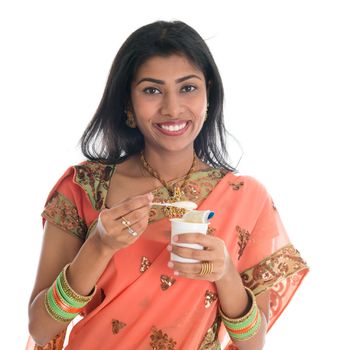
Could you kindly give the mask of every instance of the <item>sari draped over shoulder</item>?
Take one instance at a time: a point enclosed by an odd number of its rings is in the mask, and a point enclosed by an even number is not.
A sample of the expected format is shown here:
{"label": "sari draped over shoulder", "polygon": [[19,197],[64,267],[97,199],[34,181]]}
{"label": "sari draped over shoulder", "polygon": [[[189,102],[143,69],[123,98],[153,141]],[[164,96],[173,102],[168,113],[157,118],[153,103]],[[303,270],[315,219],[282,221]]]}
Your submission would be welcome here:
{"label": "sari draped over shoulder", "polygon": [[[207,281],[191,280],[174,276],[172,270],[167,267],[170,256],[166,248],[170,240],[170,223],[161,210],[153,207],[150,213],[148,228],[133,245],[115,253],[97,283],[98,291],[85,309],[82,319],[73,326],[66,340],[65,350],[132,349],[174,350],[179,349],[225,349],[234,348],[218,315],[218,299],[215,284]],[[270,300],[270,317],[268,326],[269,330],[286,307],[308,270],[306,263],[290,242],[274,202],[263,185],[253,177],[240,175],[221,169],[209,169],[194,172],[184,189],[186,199],[196,202],[199,210],[213,210],[215,214],[209,226],[208,233],[224,240],[235,266],[241,274],[243,282],[257,295],[269,290]],[[115,170],[115,166],[91,162],[85,162],[68,169],[50,193],[42,217],[46,220],[84,241],[95,227],[99,212],[104,208],[110,180]],[[37,349],[58,350],[62,348],[63,333],[44,347],[28,345],[27,349]],[[167,191],[163,186],[152,191],[157,202],[167,199]]]}

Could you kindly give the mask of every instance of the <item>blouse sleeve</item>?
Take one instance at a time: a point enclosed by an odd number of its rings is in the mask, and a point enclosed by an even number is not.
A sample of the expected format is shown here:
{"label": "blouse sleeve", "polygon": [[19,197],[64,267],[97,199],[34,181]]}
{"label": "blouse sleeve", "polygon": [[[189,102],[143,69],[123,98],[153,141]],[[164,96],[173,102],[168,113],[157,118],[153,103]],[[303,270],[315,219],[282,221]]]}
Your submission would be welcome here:
{"label": "blouse sleeve", "polygon": [[43,224],[47,221],[55,225],[61,229],[72,234],[82,240],[85,240],[87,230],[87,226],[83,216],[82,203],[84,194],[79,186],[74,181],[74,176],[75,174],[74,167],[70,167],[58,181],[51,191],[46,202],[43,212],[42,211]]}
{"label": "blouse sleeve", "polygon": [[268,328],[269,330],[286,307],[308,271],[308,267],[306,263],[302,258],[298,250],[294,247],[290,241],[277,209],[271,197],[263,186],[260,183],[263,193],[263,203],[261,211],[258,217],[249,237],[250,241],[245,250],[241,262],[239,262],[242,279],[246,287],[250,288],[256,296],[268,290],[269,290],[270,300],[270,318]]}

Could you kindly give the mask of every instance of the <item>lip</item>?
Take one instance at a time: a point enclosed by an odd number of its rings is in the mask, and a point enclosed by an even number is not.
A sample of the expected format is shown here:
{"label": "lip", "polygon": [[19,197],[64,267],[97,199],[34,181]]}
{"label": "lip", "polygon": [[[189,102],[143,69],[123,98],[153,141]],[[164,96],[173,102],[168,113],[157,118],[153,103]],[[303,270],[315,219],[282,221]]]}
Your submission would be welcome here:
{"label": "lip", "polygon": [[182,135],[186,132],[189,127],[191,123],[191,121],[188,121],[183,120],[179,121],[176,121],[160,123],[158,124],[173,125],[177,125],[186,122],[186,126],[182,129],[178,131],[171,131],[163,129],[157,124],[154,124],[156,129],[163,134],[169,136],[178,136]]}

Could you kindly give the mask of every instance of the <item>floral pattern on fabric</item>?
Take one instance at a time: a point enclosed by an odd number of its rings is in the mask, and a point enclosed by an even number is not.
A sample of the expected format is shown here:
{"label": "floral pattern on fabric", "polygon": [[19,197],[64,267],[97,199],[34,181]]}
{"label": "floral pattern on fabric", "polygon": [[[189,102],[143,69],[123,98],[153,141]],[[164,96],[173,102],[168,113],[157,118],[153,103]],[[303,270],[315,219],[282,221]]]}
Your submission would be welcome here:
{"label": "floral pattern on fabric", "polygon": [[244,182],[242,181],[235,183],[229,183],[229,184],[232,188],[232,189],[237,191],[238,190],[244,185]]}
{"label": "floral pattern on fabric", "polygon": [[80,238],[84,240],[87,231],[87,227],[83,220],[79,217],[77,208],[70,200],[60,193],[56,191],[51,197],[48,201],[42,214],[45,219],[53,223],[63,230],[71,233]]}
{"label": "floral pattern on fabric", "polygon": [[170,337],[164,332],[162,330],[158,329],[155,327],[152,328],[152,333],[150,337],[151,340],[150,345],[152,350],[175,350],[176,341]]}
{"label": "floral pattern on fabric", "polygon": [[236,228],[237,233],[238,231],[238,241],[237,243],[239,247],[238,256],[238,261],[242,256],[244,251],[249,241],[250,237],[250,233],[246,230],[237,225]]}
{"label": "floral pattern on fabric", "polygon": [[[221,179],[226,175],[228,171],[224,169],[216,169],[212,168],[199,171],[192,174],[190,179],[187,183],[183,189],[183,196],[182,200],[186,200],[191,201],[198,203],[206,198],[208,195],[214,188]],[[162,187],[156,189],[152,192],[154,196],[154,202],[162,202],[166,201],[170,197],[166,188],[162,186]],[[164,218],[163,210],[152,207],[150,213],[149,222],[153,222]],[[182,179],[178,179],[168,183],[171,184],[182,181]]]}
{"label": "floral pattern on fabric", "polygon": [[65,336],[66,331],[64,331],[58,335],[47,344],[44,346],[40,346],[36,344],[34,346],[33,350],[59,350],[63,349],[63,347]]}
{"label": "floral pattern on fabric", "polygon": [[201,344],[200,345],[199,350],[221,350],[221,346],[219,341],[218,338],[218,332],[221,321],[218,317],[214,323],[208,330]]}
{"label": "floral pattern on fabric", "polygon": [[217,300],[218,296],[217,293],[214,292],[209,290],[206,290],[205,296],[204,298],[204,302],[205,308],[209,308],[212,304],[213,302]]}
{"label": "floral pattern on fabric", "polygon": [[258,264],[243,272],[241,275],[244,285],[252,290],[256,296],[268,289],[273,287],[278,289],[287,283],[285,280],[292,277],[291,281],[293,281],[293,276],[297,273],[308,268],[305,261],[301,257],[299,251],[294,248],[291,244],[290,244],[282,248],[263,260]]}
{"label": "floral pattern on fabric", "polygon": [[216,231],[216,228],[212,226],[209,226],[207,230],[207,235],[214,235]]}
{"label": "floral pattern on fabric", "polygon": [[96,210],[100,210],[104,206],[107,192],[109,187],[109,183],[114,171],[115,165],[106,165],[101,163],[93,162],[87,162],[80,165],[75,166],[76,174],[74,179],[76,183],[82,187],[87,194],[90,200],[92,205]]}
{"label": "floral pattern on fabric", "polygon": [[143,256],[142,255],[141,260],[140,272],[143,273],[148,270],[151,265],[151,263],[149,259],[145,256]]}
{"label": "floral pattern on fabric", "polygon": [[160,276],[161,288],[164,292],[165,291],[171,287],[176,281],[176,279],[172,277],[166,275],[162,275]]}
{"label": "floral pattern on fabric", "polygon": [[121,329],[123,329],[126,325],[127,324],[118,320],[113,319],[112,322],[112,333],[115,335],[119,333]]}

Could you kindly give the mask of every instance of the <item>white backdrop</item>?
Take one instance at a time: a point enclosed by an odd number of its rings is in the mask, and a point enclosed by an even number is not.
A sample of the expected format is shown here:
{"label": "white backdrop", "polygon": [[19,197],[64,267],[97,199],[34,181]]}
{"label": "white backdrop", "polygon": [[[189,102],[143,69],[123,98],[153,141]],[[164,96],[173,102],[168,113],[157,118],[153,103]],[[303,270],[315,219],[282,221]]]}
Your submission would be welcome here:
{"label": "white backdrop", "polygon": [[[1,332],[5,344],[0,346],[5,349],[23,349],[27,335],[27,304],[33,283],[40,250],[42,234],[40,214],[48,192],[67,167],[83,160],[76,142],[98,106],[112,61],[120,45],[132,31],[145,24],[160,19],[168,20],[179,19],[191,25],[207,40],[221,72],[226,90],[225,115],[228,128],[242,144],[245,153],[239,165],[241,172],[255,177],[263,183],[272,195],[291,238],[311,267],[311,273],[307,276],[292,302],[268,335],[265,349],[341,349],[347,338],[349,305],[347,293],[348,280],[347,237],[349,233],[349,130],[345,123],[350,116],[349,98],[350,88],[349,50],[350,14],[346,1],[197,1],[113,1],[13,1],[0,3],[0,23],[1,47],[0,82],[1,148],[3,161],[1,171],[2,198],[1,203]],[[238,161],[239,155],[234,143],[229,145],[233,163]]]}

